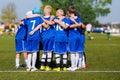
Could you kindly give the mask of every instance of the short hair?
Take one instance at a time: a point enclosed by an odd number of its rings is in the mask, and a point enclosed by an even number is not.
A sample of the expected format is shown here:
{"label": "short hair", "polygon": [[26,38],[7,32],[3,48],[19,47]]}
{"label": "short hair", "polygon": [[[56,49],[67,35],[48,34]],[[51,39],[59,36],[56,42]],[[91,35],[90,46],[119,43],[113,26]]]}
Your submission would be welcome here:
{"label": "short hair", "polygon": [[47,6],[43,7],[48,9],[51,14],[52,12],[52,7],[49,5],[45,5]]}
{"label": "short hair", "polygon": [[56,12],[58,10],[62,10],[63,12],[63,14],[61,15],[65,16],[66,15],[66,11],[64,9],[60,8],[56,8]]}
{"label": "short hair", "polygon": [[69,13],[76,13],[76,9],[75,6],[69,6],[68,9]]}

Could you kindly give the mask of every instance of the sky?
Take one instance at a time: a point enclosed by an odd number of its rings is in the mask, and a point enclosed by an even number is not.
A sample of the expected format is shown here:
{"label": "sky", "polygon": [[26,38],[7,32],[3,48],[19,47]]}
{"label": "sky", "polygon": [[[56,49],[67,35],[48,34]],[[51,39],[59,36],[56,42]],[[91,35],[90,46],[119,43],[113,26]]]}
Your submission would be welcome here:
{"label": "sky", "polygon": [[16,12],[19,20],[20,19],[24,18],[24,17],[27,11],[29,11],[35,8],[38,8],[42,6],[42,2],[41,4],[40,0],[0,0],[0,14],[1,16],[1,12],[3,8],[7,6],[8,3],[13,2],[14,3],[16,7]]}
{"label": "sky", "polygon": [[[15,3],[16,7],[16,11],[18,16],[18,19],[22,19],[25,15],[26,12],[32,10],[33,8],[40,7],[42,6],[42,2],[41,4],[40,0],[0,0],[0,14],[1,16],[1,12],[4,7],[9,3],[11,2]],[[110,7],[111,13],[110,12],[107,16],[103,17],[96,18],[98,19],[100,23],[107,23],[116,22],[120,23],[120,15],[119,17],[120,13],[120,4],[119,6],[120,0],[112,0],[112,4],[111,5],[107,5]]]}
{"label": "sky", "polygon": [[99,17],[98,20],[102,23],[112,23],[110,22],[120,23],[120,0],[112,0],[112,4],[110,5],[109,6],[111,11],[112,12],[107,15],[108,16],[103,17]]}

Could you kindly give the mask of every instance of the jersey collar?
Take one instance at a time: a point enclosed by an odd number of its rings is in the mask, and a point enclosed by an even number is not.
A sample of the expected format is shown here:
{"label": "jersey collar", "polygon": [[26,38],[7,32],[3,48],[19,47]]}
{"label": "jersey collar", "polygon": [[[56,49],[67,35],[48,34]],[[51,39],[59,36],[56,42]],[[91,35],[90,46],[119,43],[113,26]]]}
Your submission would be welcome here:
{"label": "jersey collar", "polygon": [[44,16],[44,18],[49,18],[50,16],[49,14],[48,16]]}

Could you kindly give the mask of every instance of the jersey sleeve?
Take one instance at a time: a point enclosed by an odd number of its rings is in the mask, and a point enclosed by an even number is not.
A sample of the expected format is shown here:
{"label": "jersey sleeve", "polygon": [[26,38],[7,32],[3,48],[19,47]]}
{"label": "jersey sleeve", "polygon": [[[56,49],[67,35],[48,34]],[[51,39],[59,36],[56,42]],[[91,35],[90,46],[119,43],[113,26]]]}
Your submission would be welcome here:
{"label": "jersey sleeve", "polygon": [[28,20],[25,19],[21,20],[24,26],[27,25],[27,21]]}
{"label": "jersey sleeve", "polygon": [[82,21],[79,17],[77,20],[78,23],[82,23]]}
{"label": "jersey sleeve", "polygon": [[39,19],[39,24],[44,24],[44,22],[41,16]]}
{"label": "jersey sleeve", "polygon": [[66,25],[69,26],[70,26],[70,18],[66,18]]}

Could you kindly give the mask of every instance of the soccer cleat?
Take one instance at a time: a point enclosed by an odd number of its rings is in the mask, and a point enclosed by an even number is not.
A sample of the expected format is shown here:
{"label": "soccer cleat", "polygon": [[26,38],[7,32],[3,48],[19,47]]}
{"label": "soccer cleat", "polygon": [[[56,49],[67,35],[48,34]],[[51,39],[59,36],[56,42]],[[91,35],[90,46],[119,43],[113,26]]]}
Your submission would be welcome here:
{"label": "soccer cleat", "polygon": [[55,71],[60,71],[60,67],[56,68],[52,69]]}
{"label": "soccer cleat", "polygon": [[16,66],[16,69],[20,69],[24,67],[18,66]]}
{"label": "soccer cleat", "polygon": [[27,71],[31,71],[31,68],[28,68]]}
{"label": "soccer cleat", "polygon": [[31,71],[37,71],[39,69],[35,68],[32,68]]}
{"label": "soccer cleat", "polygon": [[40,69],[41,70],[45,70],[45,66],[41,66]]}
{"label": "soccer cleat", "polygon": [[63,71],[67,71],[67,68],[65,67],[64,66]]}
{"label": "soccer cleat", "polygon": [[78,69],[77,67],[70,67],[66,69],[69,71],[74,71]]}
{"label": "soccer cleat", "polygon": [[68,71],[71,71],[72,69],[72,67],[67,68]]}
{"label": "soccer cleat", "polygon": [[45,71],[50,71],[51,69],[48,65],[45,69]]}
{"label": "soccer cleat", "polygon": [[74,67],[70,70],[72,71],[76,71],[77,69],[77,67]]}

